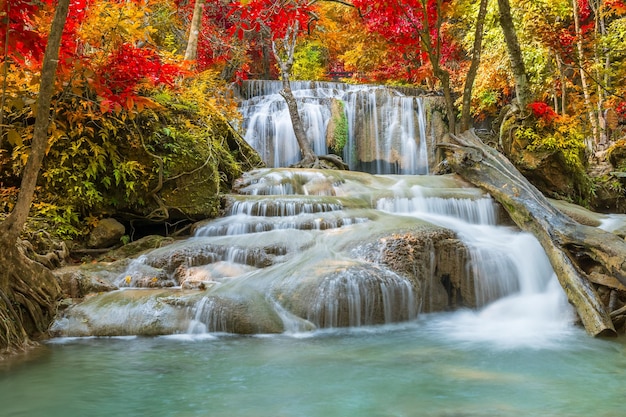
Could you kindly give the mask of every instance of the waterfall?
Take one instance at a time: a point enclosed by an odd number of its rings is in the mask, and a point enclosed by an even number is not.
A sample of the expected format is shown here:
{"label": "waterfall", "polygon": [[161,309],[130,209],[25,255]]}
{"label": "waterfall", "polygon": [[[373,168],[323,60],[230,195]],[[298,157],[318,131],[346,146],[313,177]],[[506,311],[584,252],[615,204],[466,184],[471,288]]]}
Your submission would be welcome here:
{"label": "waterfall", "polygon": [[[84,302],[64,312],[66,317],[55,324],[55,331],[64,335],[107,335],[224,332],[244,334],[298,332],[325,328],[366,326],[415,320],[419,314],[467,308],[475,309],[453,321],[432,320],[455,337],[471,338],[477,335],[515,339],[507,326],[525,319],[515,330],[521,335],[528,335],[528,329],[560,328],[569,324],[569,309],[544,252],[535,238],[512,227],[499,225],[499,207],[490,196],[451,175],[378,175],[349,171],[268,168],[249,171],[234,185],[237,193],[224,197],[224,216],[195,225],[194,236],[142,254],[107,276],[119,290],[87,298]],[[124,317],[132,317],[133,322],[125,322]]]}
{"label": "waterfall", "polygon": [[[329,153],[327,137],[332,115],[331,109],[333,101],[342,101],[347,128],[347,140],[342,156],[352,170],[381,174],[427,174],[429,170],[429,142],[433,141],[427,137],[426,120],[423,99],[405,95],[393,89],[380,86],[359,86],[337,83],[292,82],[292,88],[298,104],[305,131],[315,153],[321,155]],[[280,82],[264,81],[246,82],[240,94],[245,98],[241,105],[246,141],[258,151],[267,165],[271,167],[285,167],[300,161],[300,152],[293,130],[289,113],[283,98],[278,93],[281,87]]]}
{"label": "waterfall", "polygon": [[481,309],[434,320],[440,331],[444,331],[447,337],[465,342],[486,341],[505,347],[516,346],[520,344],[537,345],[567,329],[573,319],[573,313],[558,282],[545,252],[535,237],[512,228],[497,225],[496,205],[491,198],[465,199],[426,197],[420,187],[412,187],[410,191],[404,190],[399,197],[379,199],[378,206],[381,210],[413,216],[450,228],[463,240],[469,249],[470,261],[467,265],[469,276],[473,277],[477,305]]}

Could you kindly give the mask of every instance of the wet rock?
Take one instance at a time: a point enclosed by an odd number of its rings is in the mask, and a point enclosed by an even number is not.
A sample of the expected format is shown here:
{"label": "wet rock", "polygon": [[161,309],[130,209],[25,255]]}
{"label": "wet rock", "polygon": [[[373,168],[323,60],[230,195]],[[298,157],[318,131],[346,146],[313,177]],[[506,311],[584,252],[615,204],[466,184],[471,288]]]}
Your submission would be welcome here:
{"label": "wet rock", "polygon": [[160,248],[175,242],[175,239],[158,235],[148,235],[127,244],[121,247],[108,252],[99,259],[101,261],[111,261],[126,258],[134,258],[149,250]]}
{"label": "wet rock", "polygon": [[253,292],[248,289],[242,292],[233,293],[219,289],[214,292],[210,292],[198,305],[194,314],[194,319],[204,327],[200,331],[221,332],[240,334],[269,334],[282,333],[284,329],[284,323],[276,311],[263,294]]}
{"label": "wet rock", "polygon": [[143,262],[143,258],[139,258],[131,263],[126,271],[117,278],[115,282],[120,288],[125,287],[150,288],[155,288],[172,287],[178,285],[174,278],[163,269],[154,267]]}
{"label": "wet rock", "polygon": [[157,289],[159,290],[120,290],[88,298],[83,302],[69,308],[56,320],[51,329],[51,335],[58,337],[111,336],[123,336],[127,335],[150,336],[181,333],[186,332],[190,324],[190,308],[198,299],[201,294],[197,292],[188,292],[177,290]]}
{"label": "wet rock", "polygon": [[473,278],[466,267],[468,260],[468,251],[464,244],[458,239],[452,231],[440,228],[426,228],[380,237],[377,241],[364,245],[360,250],[361,255],[366,259],[379,263],[408,278],[414,283],[415,287],[420,289],[419,296],[420,312],[432,312],[450,310],[463,307],[475,307],[477,303],[475,293]]}
{"label": "wet rock", "polygon": [[379,266],[362,262],[345,260],[332,262],[327,261],[309,266],[306,276],[291,282],[285,282],[273,295],[285,309],[321,328],[357,326],[400,322],[416,318],[418,309],[414,283],[395,273]]}
{"label": "wet rock", "polygon": [[207,265],[192,267],[179,266],[175,272],[175,280],[184,288],[206,289],[219,282],[227,281],[231,278],[239,276],[255,269],[255,268],[228,262],[218,262]]}

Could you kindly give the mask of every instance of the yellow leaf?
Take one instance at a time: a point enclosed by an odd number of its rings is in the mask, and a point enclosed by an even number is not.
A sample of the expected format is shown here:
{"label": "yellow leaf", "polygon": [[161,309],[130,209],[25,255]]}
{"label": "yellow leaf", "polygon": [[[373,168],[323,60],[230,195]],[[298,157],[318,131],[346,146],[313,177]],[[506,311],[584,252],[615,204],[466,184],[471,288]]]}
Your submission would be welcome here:
{"label": "yellow leaf", "polygon": [[9,143],[13,146],[22,146],[23,143],[21,135],[16,131],[11,129],[8,133],[8,139]]}

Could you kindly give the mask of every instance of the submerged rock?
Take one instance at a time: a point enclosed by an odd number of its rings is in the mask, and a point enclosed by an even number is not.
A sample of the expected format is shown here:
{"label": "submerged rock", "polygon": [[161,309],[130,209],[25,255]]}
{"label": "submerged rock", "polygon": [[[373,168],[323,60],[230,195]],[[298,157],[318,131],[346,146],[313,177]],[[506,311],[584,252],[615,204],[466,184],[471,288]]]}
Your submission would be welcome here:
{"label": "submerged rock", "polygon": [[51,335],[58,337],[111,336],[124,336],[128,335],[151,336],[169,334],[186,333],[190,323],[190,309],[197,301],[200,295],[196,292],[186,292],[178,290],[158,289],[147,290],[129,289],[115,291],[90,297],[81,303],[70,307],[54,324],[51,329]]}

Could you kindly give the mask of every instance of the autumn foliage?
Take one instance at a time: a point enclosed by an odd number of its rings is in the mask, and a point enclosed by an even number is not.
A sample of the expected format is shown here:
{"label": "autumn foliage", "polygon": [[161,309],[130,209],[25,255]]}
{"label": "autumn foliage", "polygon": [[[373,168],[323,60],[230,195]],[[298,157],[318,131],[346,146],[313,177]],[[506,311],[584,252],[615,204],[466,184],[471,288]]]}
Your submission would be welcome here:
{"label": "autumn foliage", "polygon": [[[75,168],[65,166],[69,149],[85,158],[96,158],[99,164],[115,161],[118,178],[129,182],[153,169],[145,166],[140,169],[114,153],[127,149],[115,141],[126,140],[133,149],[143,148],[141,141],[126,128],[134,122],[139,127],[169,104],[163,93],[185,96],[192,80],[209,72],[214,86],[249,78],[280,78],[271,42],[279,43],[297,27],[294,72],[299,77],[329,80],[331,72],[342,73],[352,82],[370,82],[416,86],[439,93],[448,82],[453,110],[458,111],[472,53],[478,2],[470,0],[354,0],[343,2],[296,0],[209,0],[204,2],[196,62],[184,62],[183,57],[195,0],[71,0],[69,16],[63,34],[54,105],[54,119],[51,125],[49,155],[63,160],[62,167],[51,167],[44,178],[63,182]],[[619,128],[600,132],[609,141],[622,134],[626,115],[626,51],[626,4],[625,0],[575,1],[580,27],[577,34],[572,0],[510,0],[534,100],[524,112],[544,127],[559,128],[559,120],[575,120],[576,133],[568,132],[569,137],[591,135],[590,116],[598,119],[610,108],[619,116]],[[0,37],[3,92],[0,117],[0,181],[4,195],[14,188],[28,153],[41,62],[56,1],[52,0],[0,0]],[[485,22],[483,52],[472,95],[472,114],[476,120],[494,120],[514,97],[515,89],[495,2],[491,2]],[[231,118],[235,106],[226,89],[209,90],[221,99],[214,107]],[[588,84],[584,90],[580,75],[587,75]],[[102,181],[97,173],[89,181]],[[197,98],[205,92],[195,91]]]}
{"label": "autumn foliage", "polygon": [[547,124],[551,124],[558,116],[552,108],[543,102],[533,102],[529,104],[529,107],[535,117],[543,122]]}

